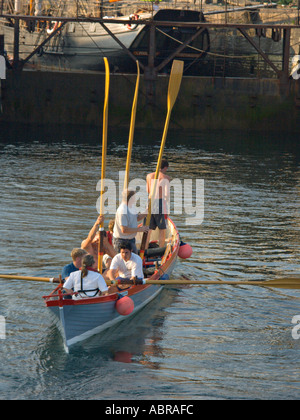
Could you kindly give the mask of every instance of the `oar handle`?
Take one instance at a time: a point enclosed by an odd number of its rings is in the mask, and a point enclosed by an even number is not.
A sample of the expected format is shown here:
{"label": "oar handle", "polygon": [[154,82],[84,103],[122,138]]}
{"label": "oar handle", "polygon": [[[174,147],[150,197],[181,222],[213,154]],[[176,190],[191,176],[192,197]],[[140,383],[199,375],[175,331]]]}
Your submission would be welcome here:
{"label": "oar handle", "polygon": [[19,280],[30,281],[48,282],[53,283],[61,283],[61,278],[55,278],[37,277],[24,276],[14,275],[0,275],[0,278],[5,279]]}

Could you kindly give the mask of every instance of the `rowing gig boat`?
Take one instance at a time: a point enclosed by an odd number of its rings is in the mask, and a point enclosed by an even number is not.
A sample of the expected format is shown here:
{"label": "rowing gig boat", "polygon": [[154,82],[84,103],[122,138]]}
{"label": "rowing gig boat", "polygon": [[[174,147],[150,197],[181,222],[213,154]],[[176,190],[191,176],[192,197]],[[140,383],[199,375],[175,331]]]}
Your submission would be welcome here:
{"label": "rowing gig boat", "polygon": [[[160,285],[131,285],[125,291],[115,292],[108,295],[74,300],[62,293],[62,285],[58,286],[49,296],[43,296],[46,305],[52,313],[62,335],[66,352],[69,352],[69,348],[76,343],[80,342],[113,326],[130,316],[135,314],[160,294],[164,286]],[[173,271],[177,258],[180,245],[180,240],[178,230],[173,222],[169,217],[168,222],[166,236],[166,246],[163,248],[149,248],[145,253],[144,265],[145,277],[152,280],[168,279]],[[116,307],[117,301],[125,295],[129,297],[134,303],[134,308],[130,315],[124,316],[119,313]],[[152,244],[158,240],[158,228],[151,235]],[[141,243],[142,239],[142,234],[138,234],[136,239],[138,248]]]}

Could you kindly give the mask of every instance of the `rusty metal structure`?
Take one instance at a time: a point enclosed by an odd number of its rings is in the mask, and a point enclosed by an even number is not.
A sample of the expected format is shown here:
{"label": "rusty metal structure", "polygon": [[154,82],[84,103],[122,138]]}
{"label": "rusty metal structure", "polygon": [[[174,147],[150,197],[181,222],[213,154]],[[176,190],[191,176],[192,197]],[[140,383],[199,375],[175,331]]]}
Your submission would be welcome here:
{"label": "rusty metal structure", "polygon": [[[139,64],[144,74],[144,78],[149,87],[150,96],[159,72],[163,71],[173,59],[180,58],[193,41],[202,35],[204,31],[212,31],[222,39],[227,39],[229,33],[239,34],[268,70],[272,78],[276,77],[283,88],[287,86],[291,72],[291,36],[293,31],[300,28],[299,24],[238,23],[223,23],[172,21],[156,21],[153,17],[145,20],[141,19],[135,21],[134,23],[148,28],[149,37],[148,50],[143,52],[145,60]],[[136,61],[139,57],[139,52],[126,47],[108,27],[108,24],[133,24],[130,19],[121,21],[116,18],[103,18],[101,11],[100,16],[82,16],[79,12],[81,3],[77,1],[74,16],[57,15],[57,16],[25,14],[8,13],[8,10],[4,8],[4,0],[0,0],[0,18],[10,22],[14,28],[14,40],[13,57],[9,64],[13,70],[21,70],[41,49],[61,32],[66,24],[73,22],[82,22],[99,23],[107,33],[125,52],[132,61]],[[20,59],[19,51],[20,41],[20,25],[22,21],[28,27],[35,27],[48,22],[60,22],[51,33],[24,58]],[[183,31],[190,28],[194,28],[194,33],[182,42],[175,45],[173,51],[158,64],[156,58],[158,53],[156,40],[158,35],[158,31],[160,27],[167,28],[179,28]],[[226,51],[225,40],[218,52],[209,52],[214,58],[214,67],[209,75],[213,77],[226,77],[226,59],[230,58]],[[270,38],[275,44],[279,42],[282,47],[280,57],[274,61],[261,45],[260,40],[266,38],[267,32],[271,33]],[[207,51],[194,51],[195,61],[199,60]],[[255,75],[260,78],[260,73]],[[295,50],[292,54],[298,54]],[[247,58],[239,56],[240,59]]]}

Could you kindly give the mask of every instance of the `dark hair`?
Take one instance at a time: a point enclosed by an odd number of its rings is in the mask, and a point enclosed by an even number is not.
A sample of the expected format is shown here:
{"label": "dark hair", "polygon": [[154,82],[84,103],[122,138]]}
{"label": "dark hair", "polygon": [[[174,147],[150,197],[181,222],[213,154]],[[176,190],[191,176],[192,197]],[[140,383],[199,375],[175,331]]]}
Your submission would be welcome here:
{"label": "dark hair", "polygon": [[168,161],[165,159],[163,159],[161,163],[161,169],[165,169],[164,168],[169,166]]}
{"label": "dark hair", "polygon": [[88,273],[88,271],[87,267],[91,267],[95,262],[94,257],[92,255],[88,254],[82,260],[82,268],[81,273],[82,271],[82,277],[86,277]]}
{"label": "dark hair", "polygon": [[122,243],[120,247],[120,251],[122,249],[129,249],[127,250],[132,251],[132,246],[130,242],[124,242],[126,243]]}
{"label": "dark hair", "polygon": [[136,193],[136,191],[130,190],[124,190],[123,193],[123,200],[128,204],[130,200]]}

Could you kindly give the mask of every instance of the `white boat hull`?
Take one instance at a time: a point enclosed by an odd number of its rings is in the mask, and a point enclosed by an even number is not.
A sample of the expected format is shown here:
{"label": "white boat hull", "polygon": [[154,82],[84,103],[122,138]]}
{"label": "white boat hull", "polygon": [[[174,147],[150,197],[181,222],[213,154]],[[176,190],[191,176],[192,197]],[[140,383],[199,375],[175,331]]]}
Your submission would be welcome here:
{"label": "white boat hull", "polygon": [[[102,27],[99,23],[90,23],[86,22],[78,23],[72,22],[65,25],[61,32],[56,35],[35,54],[29,62],[34,65],[44,68],[44,67],[57,68],[63,70],[83,70],[100,71],[104,69],[103,57],[108,57],[112,71],[116,71],[124,69],[128,67],[132,61],[126,52]],[[24,27],[20,27],[20,48],[19,55],[21,59],[24,59],[49,36],[46,30],[40,31],[30,32]],[[117,24],[106,24],[110,30],[127,49],[131,44],[137,35],[142,30],[143,24],[133,29],[128,29],[127,25]],[[1,21],[0,33],[3,32],[5,41],[5,49],[9,58],[13,59],[14,43],[14,28],[6,25]]]}

